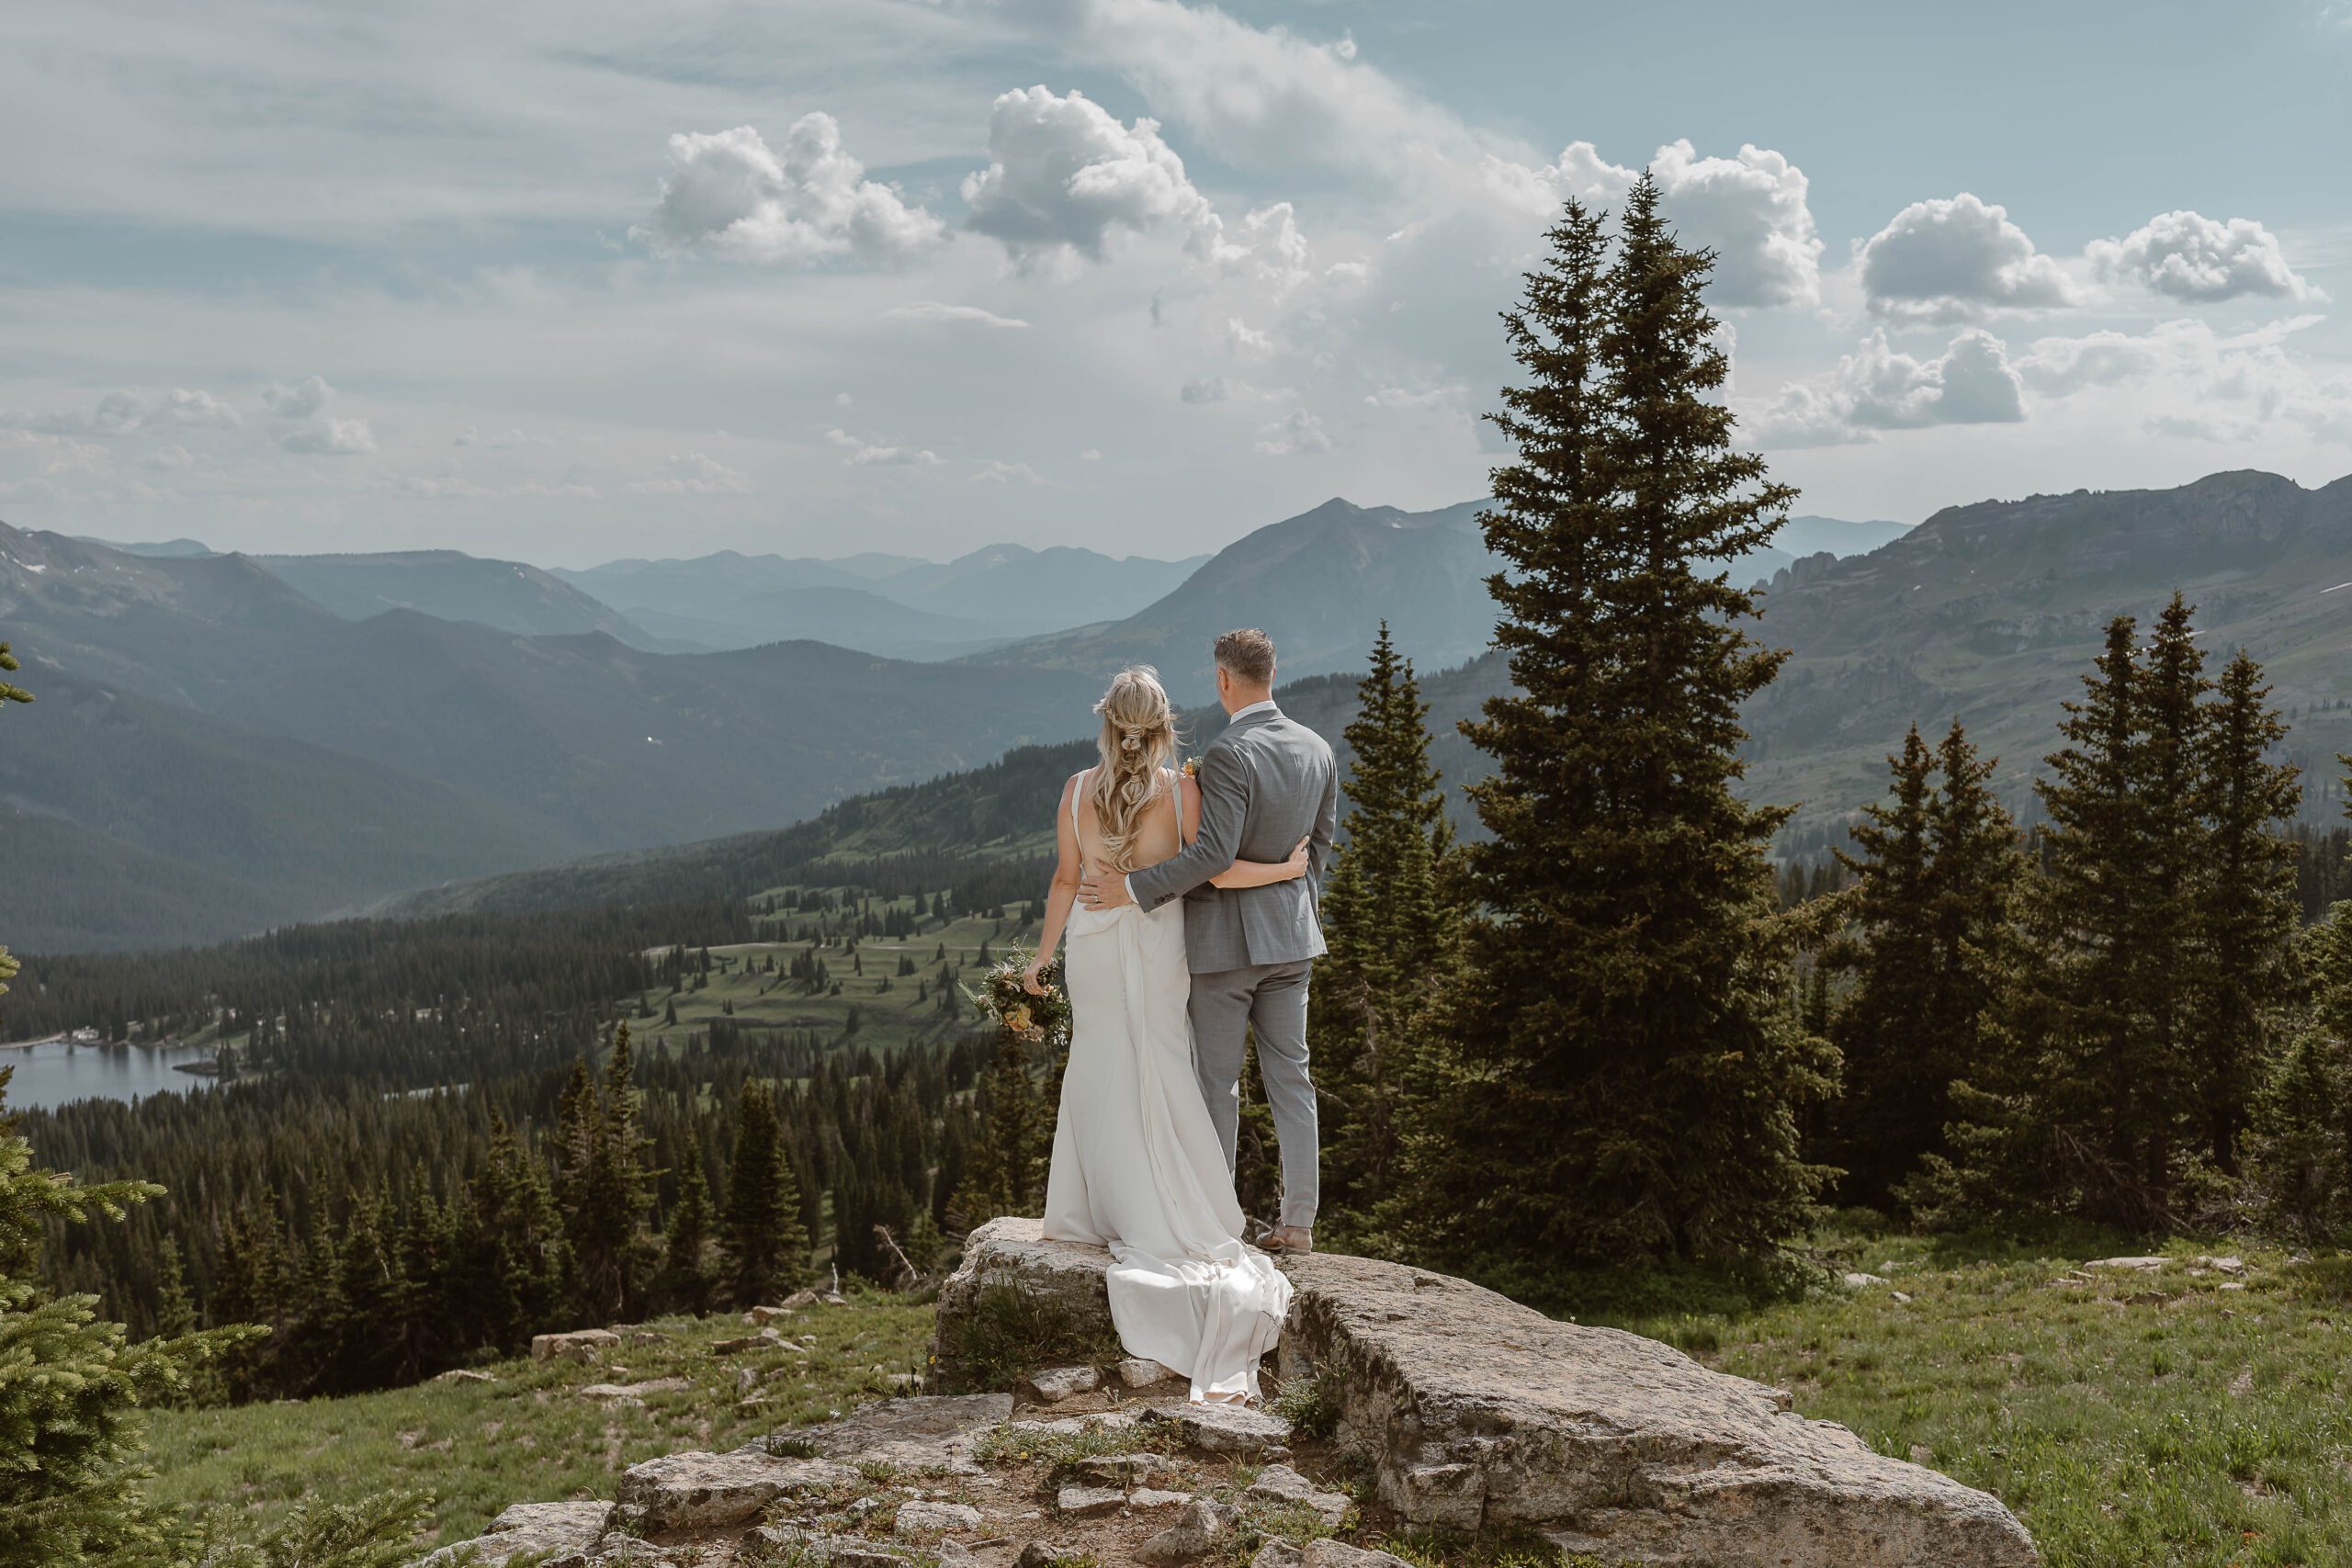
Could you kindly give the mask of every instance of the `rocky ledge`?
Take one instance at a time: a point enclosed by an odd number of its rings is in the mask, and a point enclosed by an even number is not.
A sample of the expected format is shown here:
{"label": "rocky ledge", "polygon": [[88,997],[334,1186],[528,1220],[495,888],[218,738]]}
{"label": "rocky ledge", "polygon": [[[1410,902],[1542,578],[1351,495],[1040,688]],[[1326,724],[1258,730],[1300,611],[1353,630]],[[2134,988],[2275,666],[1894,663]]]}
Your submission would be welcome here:
{"label": "rocky ledge", "polygon": [[[1877,1454],[1844,1427],[1795,1414],[1785,1393],[1709,1370],[1666,1346],[1623,1332],[1561,1323],[1464,1280],[1381,1260],[1320,1255],[1284,1263],[1297,1291],[1278,1354],[1285,1384],[1312,1378],[1318,1400],[1336,1414],[1335,1440],[1373,1468],[1378,1500],[1406,1523],[1464,1530],[1514,1527],[1537,1529],[1563,1549],[1621,1562],[1716,1568],[2023,1568],[2039,1561],[2029,1534],[1999,1501],[1933,1471]],[[937,1348],[944,1378],[956,1379],[965,1323],[1004,1284],[1107,1334],[1103,1251],[1042,1240],[1037,1221],[1003,1218],[972,1233],[962,1268],[941,1293]]]}

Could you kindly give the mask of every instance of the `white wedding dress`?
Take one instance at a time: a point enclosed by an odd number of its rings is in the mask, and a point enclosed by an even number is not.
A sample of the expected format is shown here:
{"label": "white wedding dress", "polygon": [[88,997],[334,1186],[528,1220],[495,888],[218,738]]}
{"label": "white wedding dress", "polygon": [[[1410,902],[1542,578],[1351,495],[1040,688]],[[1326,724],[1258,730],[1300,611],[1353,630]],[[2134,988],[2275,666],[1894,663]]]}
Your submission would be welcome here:
{"label": "white wedding dress", "polygon": [[[1074,1021],[1048,1179],[1044,1233],[1049,1238],[1107,1247],[1114,1259],[1107,1278],[1111,1313],[1125,1348],[1189,1377],[1193,1400],[1257,1398],[1259,1359],[1274,1346],[1291,1299],[1291,1284],[1266,1255],[1241,1241],[1243,1215],[1194,1071],[1188,1005],[1190,985],[1182,899],[1148,913],[1130,904],[1102,912],[1073,908],[1067,930],[1065,969]],[[1071,790],[1073,818],[1085,792],[1082,782]]]}

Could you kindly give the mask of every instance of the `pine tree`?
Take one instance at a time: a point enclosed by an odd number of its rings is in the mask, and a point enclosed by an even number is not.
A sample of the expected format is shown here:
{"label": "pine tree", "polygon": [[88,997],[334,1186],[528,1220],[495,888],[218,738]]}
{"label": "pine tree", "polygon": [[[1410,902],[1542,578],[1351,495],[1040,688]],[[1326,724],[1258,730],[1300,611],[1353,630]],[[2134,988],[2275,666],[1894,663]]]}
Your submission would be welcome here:
{"label": "pine tree", "polygon": [[678,1197],[669,1219],[659,1291],[665,1309],[699,1315],[708,1312],[718,1281],[709,1254],[713,1216],[710,1195],[698,1150],[689,1145],[680,1174]]}
{"label": "pine tree", "polygon": [[1830,1035],[1843,1057],[1844,1094],[1832,1111],[1833,1134],[1823,1156],[1847,1171],[1840,1190],[1849,1201],[1880,1203],[1919,1152],[1931,1145],[1943,1122],[1945,1080],[1936,1076],[1941,1065],[1922,1061],[1917,1048],[1932,984],[1933,901],[1929,840],[1934,756],[1914,725],[1907,731],[1900,756],[1888,758],[1894,786],[1892,802],[1872,803],[1850,834],[1861,855],[1837,851],[1838,860],[1858,874],[1853,932],[1828,950],[1827,962],[1852,974],[1850,992],[1830,1021]]}
{"label": "pine tree", "polygon": [[765,1303],[804,1281],[808,1264],[808,1237],[802,1220],[800,1193],[786,1154],[775,1100],[765,1085],[746,1079],[740,1102],[735,1146],[721,1235],[729,1292],[736,1306],[747,1307]]}
{"label": "pine tree", "polygon": [[1343,789],[1350,802],[1342,847],[1323,889],[1320,913],[1331,944],[1311,991],[1309,1028],[1321,1105],[1325,1231],[1360,1239],[1394,1194],[1399,1176],[1406,1087],[1416,1080],[1411,1044],[1454,953],[1453,910],[1445,895],[1453,850],[1439,774],[1430,762],[1427,715],[1410,661],[1399,657],[1384,621],[1360,688],[1358,712],[1344,733],[1352,759]]}
{"label": "pine tree", "polygon": [[2152,1204],[2138,1181],[2147,1164],[2143,1140],[2169,1111],[2145,1100],[2144,1089],[2170,1076],[2148,1061],[2150,1038],[2137,987],[2143,962],[2137,945],[2139,909],[2149,892],[2134,776],[2140,761],[2139,664],[2132,617],[2112,619],[2080,701],[2067,703],[2060,734],[2067,743],[2047,760],[2052,774],[2035,786],[2050,818],[2039,840],[2044,870],[2031,916],[2044,960],[2041,982],[2027,989],[2028,1031],[2047,1063],[2037,1089],[2039,1134],[2052,1157],[2027,1156],[2018,1168],[2050,1186],[2047,1202],[2125,1224],[2152,1219]]}
{"label": "pine tree", "polygon": [[82,1224],[94,1216],[120,1221],[130,1207],[161,1195],[162,1188],[136,1180],[81,1183],[63,1174],[40,1169],[4,1100],[13,1067],[0,1066],[0,1563],[26,1565],[160,1560],[186,1536],[185,1523],[144,1498],[141,1410],[178,1398],[195,1368],[254,1331],[242,1328],[130,1344],[123,1325],[98,1318],[95,1296],[52,1294],[40,1282],[51,1224]]}
{"label": "pine tree", "polygon": [[2298,813],[2301,794],[2296,768],[2267,760],[2288,729],[2269,705],[2261,668],[2242,648],[2224,671],[2201,742],[2202,791],[2211,823],[2199,925],[2207,951],[2206,985],[2195,1020],[2197,1086],[2208,1153],[2217,1168],[2232,1176],[2239,1171],[2238,1143],[2270,1051],[2269,1017],[2274,1000],[2285,992],[2299,918],[2295,847],[2277,830]]}
{"label": "pine tree", "polygon": [[2152,1213],[2168,1213],[2177,1161],[2189,1134],[2195,1101],[2192,1032],[2199,998],[2208,987],[2208,948],[2202,938],[2200,916],[2209,906],[2210,840],[2205,819],[2205,695],[2211,689],[2191,621],[2192,610],[2177,591],[2160,615],[2147,648],[2134,695],[2139,750],[2132,769],[2142,888],[2132,916],[2129,954],[2145,1028],[2137,1100],[2142,1126],[2140,1181]]}
{"label": "pine tree", "polygon": [[1036,1213],[1041,1199],[1037,1176],[1040,1153],[1052,1130],[1042,1121],[1027,1049],[1020,1039],[1005,1030],[1000,1036],[995,1060],[983,1089],[985,1113],[979,1134],[968,1152],[964,1179],[952,1205],[954,1219],[967,1230],[996,1216]]}
{"label": "pine tree", "polygon": [[[581,1306],[587,1317],[606,1321],[636,1315],[642,1303],[644,1268],[639,1225],[652,1200],[655,1178],[644,1162],[651,1142],[639,1130],[641,1096],[635,1086],[630,1035],[626,1021],[616,1022],[600,1094],[586,1098],[579,1111],[585,1148],[577,1157],[583,1161],[572,1190],[569,1225]],[[584,1069],[574,1064],[579,1081],[584,1084]]]}
{"label": "pine tree", "polygon": [[1509,564],[1488,583],[1504,614],[1496,634],[1516,686],[1464,730],[1496,763],[1469,793],[1493,839],[1467,849],[1474,921],[1455,1018],[1461,1045],[1440,1104],[1414,1138],[1417,1199],[1440,1254],[1506,1264],[1755,1253],[1792,1234],[1824,1177],[1800,1156],[1797,1114],[1829,1089],[1830,1053],[1801,1033],[1792,1008],[1791,945],[1771,918],[1776,892],[1763,846],[1789,813],[1739,799],[1739,706],[1771,680],[1781,660],[1742,629],[1757,603],[1728,581],[1728,563],[1770,541],[1795,492],[1770,480],[1760,457],[1734,451],[1720,329],[1700,297],[1712,258],[1678,244],[1659,213],[1657,186],[1645,176],[1629,196],[1612,259],[1599,219],[1573,201],[1550,233],[1552,254],[1505,324],[1524,376],[1495,419],[1518,457],[1493,474],[1496,502],[1482,517],[1488,546]]}

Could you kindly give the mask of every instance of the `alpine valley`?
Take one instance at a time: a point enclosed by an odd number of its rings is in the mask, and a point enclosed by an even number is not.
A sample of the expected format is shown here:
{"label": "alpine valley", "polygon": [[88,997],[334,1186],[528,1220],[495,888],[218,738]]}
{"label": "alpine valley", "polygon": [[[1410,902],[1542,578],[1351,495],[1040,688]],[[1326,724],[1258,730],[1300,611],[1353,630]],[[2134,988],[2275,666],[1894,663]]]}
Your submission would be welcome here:
{"label": "alpine valley", "polygon": [[[1476,776],[1479,758],[1453,728],[1503,684],[1476,501],[1421,513],[1335,499],[1193,560],[1167,561],[1000,545],[944,564],[868,554],[827,561],[733,554],[555,570],[447,552],[262,558],[215,553],[194,542],[121,547],[0,525],[0,620],[39,691],[0,755],[0,877],[14,892],[10,941],[22,953],[202,942],[343,911],[541,907],[761,885],[762,871],[831,854],[1037,847],[1058,781],[1085,760],[1093,696],[1122,662],[1154,662],[1208,728],[1208,640],[1229,625],[1263,625],[1283,648],[1285,705],[1336,741],[1354,705],[1353,673],[1384,620],[1419,670],[1448,782]],[[1905,726],[1963,721],[1999,763],[2003,796],[2030,819],[2035,768],[2112,615],[2151,615],[2179,587],[2216,655],[2245,646],[2268,668],[2314,819],[2338,812],[2328,759],[2352,748],[2352,479],[2311,491],[2271,474],[2235,471],[2170,491],[2078,492],[1948,507],[1917,526],[1792,517],[1781,543],[1725,569],[1761,588],[1760,636],[1792,658],[1747,715],[1749,794],[1802,806],[1782,843],[1815,851],[1877,795]]]}

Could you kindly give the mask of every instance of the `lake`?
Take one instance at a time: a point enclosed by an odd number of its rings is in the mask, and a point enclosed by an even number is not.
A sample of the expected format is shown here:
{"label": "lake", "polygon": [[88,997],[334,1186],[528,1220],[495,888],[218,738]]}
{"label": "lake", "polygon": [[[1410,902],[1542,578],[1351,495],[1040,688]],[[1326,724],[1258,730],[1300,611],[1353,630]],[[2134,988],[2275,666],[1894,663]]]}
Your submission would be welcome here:
{"label": "lake", "polygon": [[140,1046],[71,1044],[61,1041],[0,1049],[0,1066],[15,1067],[6,1092],[6,1104],[17,1109],[52,1107],[84,1098],[107,1098],[125,1100],[164,1091],[186,1090],[209,1084],[209,1077],[176,1070],[176,1063],[205,1059],[213,1054],[208,1046],[153,1049]]}

